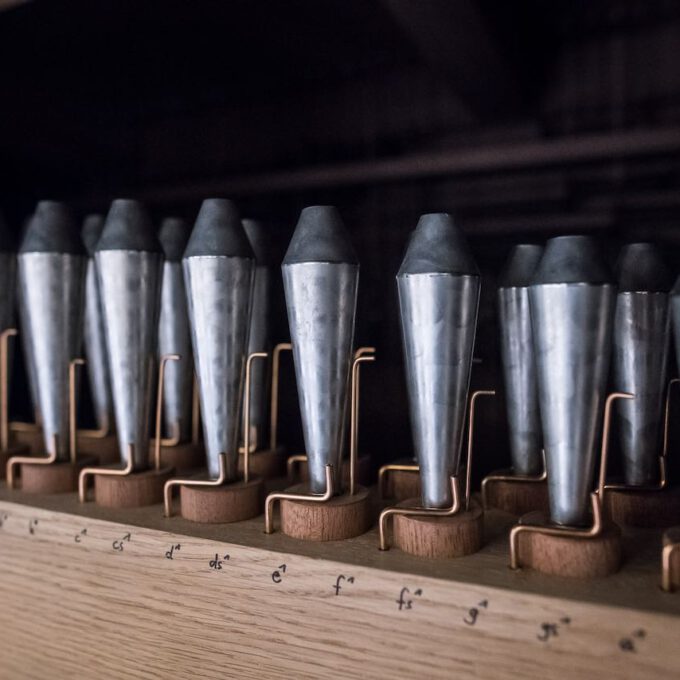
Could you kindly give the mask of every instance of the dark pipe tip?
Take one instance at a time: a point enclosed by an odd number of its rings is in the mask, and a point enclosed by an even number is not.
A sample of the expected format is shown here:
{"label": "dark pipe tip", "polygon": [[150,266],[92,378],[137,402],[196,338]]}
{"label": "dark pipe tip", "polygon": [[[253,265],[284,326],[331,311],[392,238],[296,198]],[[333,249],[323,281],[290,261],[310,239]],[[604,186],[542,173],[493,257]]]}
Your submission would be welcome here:
{"label": "dark pipe tip", "polygon": [[79,230],[70,210],[65,204],[54,201],[40,201],[37,205],[35,212],[29,221],[19,252],[24,253],[35,252],[83,255],[85,251],[80,235]]}
{"label": "dark pipe tip", "polygon": [[302,210],[293,235],[283,261],[283,265],[311,262],[358,264],[358,259],[342,219],[336,207],[332,206],[310,206]]}
{"label": "dark pipe tip", "polygon": [[217,256],[236,257],[256,259],[242,225],[239,212],[234,203],[227,199],[212,198],[204,200],[202,204],[187,246],[183,258],[198,256]]}
{"label": "dark pipe tip", "polygon": [[85,218],[81,232],[81,237],[84,245],[89,255],[93,255],[97,244],[101,236],[104,226],[104,217],[99,214],[91,214]]}
{"label": "dark pipe tip", "polygon": [[184,252],[191,234],[191,230],[188,224],[184,219],[176,217],[167,217],[162,222],[158,235],[165,257],[166,261],[175,262],[181,261]]}
{"label": "dark pipe tip", "polygon": [[542,246],[533,244],[520,244],[513,247],[504,267],[499,276],[498,288],[525,287],[529,286],[541,258],[544,250]]}
{"label": "dark pipe tip", "polygon": [[0,212],[0,252],[11,253],[16,251],[16,240],[13,232],[5,220],[3,215]]}
{"label": "dark pipe tip", "polygon": [[102,234],[96,246],[95,251],[116,250],[125,250],[143,252],[161,252],[161,248],[151,221],[145,208],[139,201],[131,199],[116,199],[112,203],[107,216]]}
{"label": "dark pipe tip", "polygon": [[619,292],[669,292],[673,285],[673,278],[660,251],[653,243],[633,243],[622,247],[616,267]]}
{"label": "dark pipe tip", "polygon": [[270,228],[264,223],[258,220],[246,218],[242,220],[242,224],[248,239],[254,252],[257,264],[261,266],[269,266],[273,264],[275,259],[270,232]]}
{"label": "dark pipe tip", "polygon": [[470,250],[465,236],[449,213],[430,213],[421,216],[415,230],[411,235],[398,275],[433,273],[445,273],[459,275],[479,276],[479,270]]}
{"label": "dark pipe tip", "polygon": [[606,264],[595,241],[590,236],[561,236],[548,240],[542,257],[530,285],[584,283],[596,285],[613,284],[615,279]]}

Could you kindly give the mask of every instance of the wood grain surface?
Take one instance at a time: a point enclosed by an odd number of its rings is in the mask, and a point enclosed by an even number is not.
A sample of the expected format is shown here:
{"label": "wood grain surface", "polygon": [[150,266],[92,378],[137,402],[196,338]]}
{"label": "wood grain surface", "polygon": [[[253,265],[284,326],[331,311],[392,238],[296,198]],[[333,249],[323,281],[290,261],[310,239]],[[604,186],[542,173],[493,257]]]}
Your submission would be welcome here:
{"label": "wood grain surface", "polygon": [[680,650],[677,646],[680,598],[658,590],[660,532],[639,532],[627,535],[627,549],[635,548],[621,572],[607,578],[581,582],[508,569],[506,532],[512,518],[486,513],[486,544],[479,553],[454,560],[430,560],[412,557],[394,549],[381,554],[374,529],[357,539],[323,544],[296,541],[280,534],[264,535],[262,518],[232,525],[197,525],[178,518],[163,518],[160,506],[117,511],[79,503],[73,495],[32,497],[0,490],[0,677],[5,678],[415,678],[582,678],[586,677],[677,678],[680,673]]}

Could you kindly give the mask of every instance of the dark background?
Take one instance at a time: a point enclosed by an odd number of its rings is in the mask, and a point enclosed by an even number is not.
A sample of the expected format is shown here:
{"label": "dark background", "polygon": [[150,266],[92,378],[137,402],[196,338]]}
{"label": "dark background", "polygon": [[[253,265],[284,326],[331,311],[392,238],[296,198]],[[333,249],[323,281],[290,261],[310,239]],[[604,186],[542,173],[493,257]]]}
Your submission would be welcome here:
{"label": "dark background", "polygon": [[[422,212],[452,211],[468,235],[484,276],[476,355],[484,361],[473,370],[474,386],[501,388],[494,311],[495,277],[512,244],[568,233],[593,233],[613,263],[622,242],[649,238],[663,245],[673,268],[677,262],[680,167],[680,3],[670,0],[253,0],[205,1],[73,0],[21,2],[0,0],[0,208],[17,232],[39,198],[67,200],[81,218],[89,211],[105,212],[114,197],[138,197],[146,202],[155,220],[174,213],[193,220],[203,197],[224,196],[235,199],[245,215],[269,219],[273,240],[282,254],[302,206],[326,202],[339,205],[361,258],[361,277],[356,344],[377,346],[377,363],[364,368],[361,445],[379,464],[411,452],[394,279],[408,235]],[[477,475],[507,462],[502,395],[481,405]],[[281,437],[293,451],[302,447],[293,374],[287,366]],[[279,277],[274,340],[288,340]],[[28,411],[22,391],[15,388],[13,411]]]}

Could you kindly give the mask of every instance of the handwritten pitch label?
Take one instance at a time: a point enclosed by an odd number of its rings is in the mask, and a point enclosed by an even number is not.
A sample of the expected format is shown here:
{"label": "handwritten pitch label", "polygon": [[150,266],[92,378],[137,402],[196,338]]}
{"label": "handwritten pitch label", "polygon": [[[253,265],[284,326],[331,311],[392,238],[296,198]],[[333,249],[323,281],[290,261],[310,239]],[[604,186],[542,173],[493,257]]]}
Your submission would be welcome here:
{"label": "handwritten pitch label", "polygon": [[276,584],[282,583],[283,578],[283,574],[285,574],[287,568],[287,564],[281,564],[277,570],[273,571],[271,575],[272,581]]}
{"label": "handwritten pitch label", "polygon": [[114,551],[121,552],[124,550],[124,544],[131,542],[131,533],[128,533],[120,539],[112,541],[112,548]]}
{"label": "handwritten pitch label", "polygon": [[[407,597],[412,594],[407,587],[403,587],[400,592],[399,597],[396,601],[399,611],[412,609],[414,600],[410,597]],[[423,593],[422,589],[417,589],[412,593],[413,597],[420,597]]]}

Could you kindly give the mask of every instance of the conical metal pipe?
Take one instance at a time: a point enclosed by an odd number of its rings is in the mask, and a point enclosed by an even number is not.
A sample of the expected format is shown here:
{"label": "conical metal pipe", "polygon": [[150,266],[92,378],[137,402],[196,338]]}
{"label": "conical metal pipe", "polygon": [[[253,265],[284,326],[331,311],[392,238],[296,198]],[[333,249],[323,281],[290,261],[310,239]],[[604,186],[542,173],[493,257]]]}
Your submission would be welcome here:
{"label": "conical metal pipe", "polygon": [[238,459],[238,441],[240,429],[248,335],[255,264],[253,252],[243,229],[237,209],[232,202],[224,199],[207,199],[203,203],[183,258],[183,264],[194,357],[200,397],[201,411],[209,475],[216,479],[220,473],[220,454],[226,454],[226,481],[234,481],[237,477]]}
{"label": "conical metal pipe", "polygon": [[38,402],[42,420],[45,449],[51,453],[55,438],[58,444],[56,460],[69,460],[69,363],[79,355],[82,339],[82,321],[84,280],[86,260],[78,229],[68,209],[62,204],[50,201],[41,201],[38,205],[20,247],[18,258],[18,280],[21,293],[21,310],[22,326],[27,340],[28,354],[36,384]]}
{"label": "conical metal pipe", "polygon": [[182,443],[191,437],[191,414],[193,375],[194,370],[185,284],[181,260],[191,232],[190,228],[185,221],[179,218],[165,218],[158,235],[165,257],[163,268],[158,338],[159,357],[169,354],[178,354],[181,359],[167,363],[165,368],[163,398],[163,413],[165,429],[167,436],[177,435]]}
{"label": "conical metal pipe", "polygon": [[104,229],[95,249],[95,258],[100,288],[117,431],[121,460],[127,464],[130,449],[134,452],[133,470],[140,471],[148,468],[149,426],[154,360],[156,352],[160,290],[163,256],[148,215],[139,202],[127,199],[118,199],[113,201],[105,221]]}
{"label": "conical metal pipe", "polygon": [[88,256],[85,281],[84,330],[84,348],[87,361],[86,365],[97,428],[101,430],[113,427],[113,405],[101,298],[94,254],[95,248],[104,227],[104,220],[102,216],[93,214],[86,217],[81,234]]}
{"label": "conical metal pipe", "polygon": [[636,395],[633,400],[618,400],[616,421],[623,457],[624,480],[627,485],[640,486],[658,482],[659,473],[658,460],[661,449],[661,433],[670,341],[670,315],[669,292],[673,282],[669,271],[658,249],[650,243],[636,243],[623,247],[617,268],[618,284],[613,336],[613,362],[614,390]]}
{"label": "conical metal pipe", "polygon": [[506,406],[512,467],[516,475],[538,475],[543,465],[541,452],[542,442],[534,348],[529,300],[529,284],[543,252],[543,247],[536,245],[522,244],[514,247],[499,280],[497,295],[500,332],[500,346],[506,399]]}
{"label": "conical metal pipe", "polygon": [[333,465],[335,489],[340,489],[340,472],[343,448],[359,276],[359,264],[338,211],[333,206],[311,206],[302,211],[282,265],[284,287],[309,473],[311,492],[320,494],[326,491],[326,465]]}
{"label": "conical metal pipe", "polygon": [[575,526],[587,524],[589,520],[589,495],[592,488],[597,445],[596,441],[602,419],[610,354],[616,286],[592,239],[584,236],[564,236],[549,240],[530,286],[530,304],[538,381],[540,409],[548,478],[550,517],[557,524]]}
{"label": "conical metal pipe", "polygon": [[[271,285],[272,275],[270,266],[272,262],[272,249],[266,226],[260,221],[249,219],[243,219],[243,226],[256,258],[256,264],[249,334],[248,355],[257,352],[268,352],[270,344]],[[267,364],[263,361],[255,361],[251,369],[250,415],[251,439],[259,449],[265,440],[268,413]]]}
{"label": "conical metal pipe", "polygon": [[423,506],[429,508],[449,507],[452,503],[450,478],[459,472],[462,442],[480,293],[480,275],[464,237],[451,216],[444,213],[422,215],[412,236],[397,276],[409,407],[415,449],[420,468]]}

